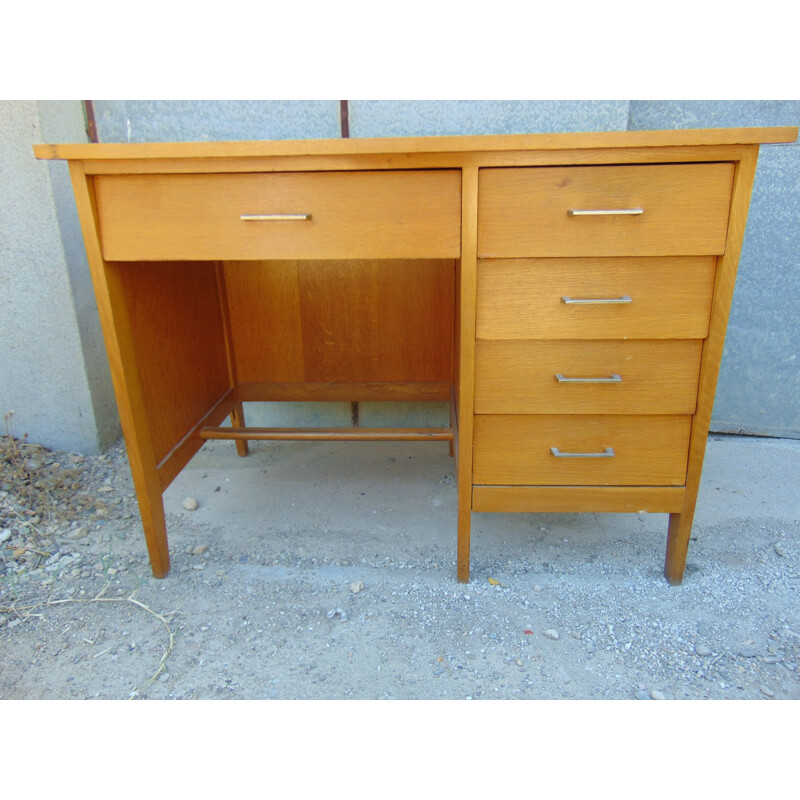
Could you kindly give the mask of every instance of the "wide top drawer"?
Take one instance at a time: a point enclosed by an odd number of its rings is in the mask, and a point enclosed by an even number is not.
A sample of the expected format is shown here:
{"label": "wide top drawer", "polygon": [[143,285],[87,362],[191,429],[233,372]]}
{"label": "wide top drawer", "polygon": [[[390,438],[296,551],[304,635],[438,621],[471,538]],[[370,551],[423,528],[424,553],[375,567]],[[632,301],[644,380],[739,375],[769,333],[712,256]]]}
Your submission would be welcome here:
{"label": "wide top drawer", "polygon": [[538,257],[711,255],[724,253],[734,168],[730,163],[516,168],[483,169],[479,174],[478,257]]}
{"label": "wide top drawer", "polygon": [[104,175],[95,177],[98,219],[103,255],[108,260],[194,260],[404,258],[458,257],[460,253],[460,173],[455,170],[420,170],[416,171],[230,174]]}

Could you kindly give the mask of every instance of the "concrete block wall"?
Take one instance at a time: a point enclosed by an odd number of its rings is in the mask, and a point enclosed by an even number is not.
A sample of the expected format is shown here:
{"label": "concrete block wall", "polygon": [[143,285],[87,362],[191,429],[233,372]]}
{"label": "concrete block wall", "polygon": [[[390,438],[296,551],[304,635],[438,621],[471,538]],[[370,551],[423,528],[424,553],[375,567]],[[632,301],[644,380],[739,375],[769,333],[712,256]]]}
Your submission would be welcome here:
{"label": "concrete block wall", "polygon": [[15,412],[11,420],[15,435],[29,434],[30,440],[55,448],[91,453],[103,451],[120,436],[120,427],[67,166],[60,162],[37,162],[32,155],[32,144],[47,141],[87,141],[80,102],[9,101],[0,103],[0,298],[0,415]]}
{"label": "concrete block wall", "polygon": [[[64,164],[35,162],[29,146],[38,141],[86,141],[80,102],[31,102],[0,103],[1,190],[0,287],[8,299],[0,323],[0,412],[15,408],[15,429],[47,445],[92,453],[107,446],[119,430],[81,239]],[[713,430],[800,438],[800,349],[798,315],[794,307],[800,280],[800,145],[770,145],[762,148],[712,425]],[[797,125],[800,118],[799,101],[374,101],[349,101],[350,137],[440,135],[744,126]],[[339,100],[317,101],[94,101],[99,141],[122,142],[336,138],[342,135]],[[349,425],[352,416],[349,403],[326,404],[250,404],[247,422],[256,425]],[[449,412],[444,404],[359,404],[361,425],[445,425]]]}
{"label": "concrete block wall", "polygon": [[[712,420],[713,431],[800,438],[800,271],[800,143],[761,146],[740,262]],[[629,128],[634,130],[686,128],[800,125],[800,101],[631,101]]]}

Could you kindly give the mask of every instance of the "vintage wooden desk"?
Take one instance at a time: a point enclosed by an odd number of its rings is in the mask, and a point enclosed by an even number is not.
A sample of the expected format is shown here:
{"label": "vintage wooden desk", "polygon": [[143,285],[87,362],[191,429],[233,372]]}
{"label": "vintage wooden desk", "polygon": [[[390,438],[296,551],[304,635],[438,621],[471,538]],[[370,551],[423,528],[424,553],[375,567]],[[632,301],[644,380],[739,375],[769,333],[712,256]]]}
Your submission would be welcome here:
{"label": "vintage wooden desk", "polygon": [[[672,584],[682,580],[718,372],[759,143],[795,141],[796,127],[539,135],[211,143],[36,145],[37,158],[68,159],[153,573],[164,578],[170,562],[161,494],[207,439],[233,439],[245,457],[248,439],[449,440],[458,482],[457,579],[468,582],[471,511],[662,512],[669,513],[665,575]],[[243,402],[277,400],[450,400],[452,424],[442,429],[269,429],[246,427]]]}

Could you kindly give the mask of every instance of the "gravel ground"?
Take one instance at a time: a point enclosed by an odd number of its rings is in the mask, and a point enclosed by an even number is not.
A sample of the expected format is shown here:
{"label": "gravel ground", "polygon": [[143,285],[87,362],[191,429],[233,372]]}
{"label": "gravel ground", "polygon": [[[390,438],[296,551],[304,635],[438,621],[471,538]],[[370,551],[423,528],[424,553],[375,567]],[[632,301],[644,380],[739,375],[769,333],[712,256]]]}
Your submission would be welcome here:
{"label": "gravel ground", "polygon": [[454,570],[456,490],[446,444],[256,443],[244,460],[226,443],[207,444],[164,495],[173,567],[164,581],[151,577],[124,448],[120,442],[101,457],[55,452],[5,436],[0,460],[0,699],[549,699],[612,700],[743,699],[765,701],[800,699],[800,468],[800,441],[713,435],[709,447],[686,578],[680,587],[670,587],[662,577],[666,524],[665,515],[474,515],[471,583],[457,584]]}

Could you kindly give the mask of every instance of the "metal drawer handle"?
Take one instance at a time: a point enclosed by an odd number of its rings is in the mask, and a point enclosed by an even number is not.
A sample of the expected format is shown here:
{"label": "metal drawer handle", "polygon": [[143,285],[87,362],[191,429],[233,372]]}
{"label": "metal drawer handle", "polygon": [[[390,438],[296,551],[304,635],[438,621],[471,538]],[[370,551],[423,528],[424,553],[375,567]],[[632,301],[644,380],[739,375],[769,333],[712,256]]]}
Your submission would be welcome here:
{"label": "metal drawer handle", "polygon": [[567,216],[600,216],[623,215],[640,215],[644,213],[644,208],[630,208],[628,209],[571,209],[567,210]]}
{"label": "metal drawer handle", "polygon": [[623,378],[618,374],[613,374],[608,377],[592,378],[580,377],[574,378],[566,377],[562,374],[555,374],[556,380],[560,383],[621,383]]}
{"label": "metal drawer handle", "polygon": [[583,305],[594,304],[627,304],[632,303],[632,298],[626,295],[619,298],[591,298],[581,299],[564,296],[560,297],[563,304],[579,304]]}
{"label": "metal drawer handle", "polygon": [[554,457],[561,458],[613,458],[615,455],[613,448],[605,448],[604,452],[600,453],[575,453],[561,452],[557,447],[552,447],[551,452]]}
{"label": "metal drawer handle", "polygon": [[303,220],[311,220],[311,214],[240,214],[240,220],[245,221],[280,221]]}

